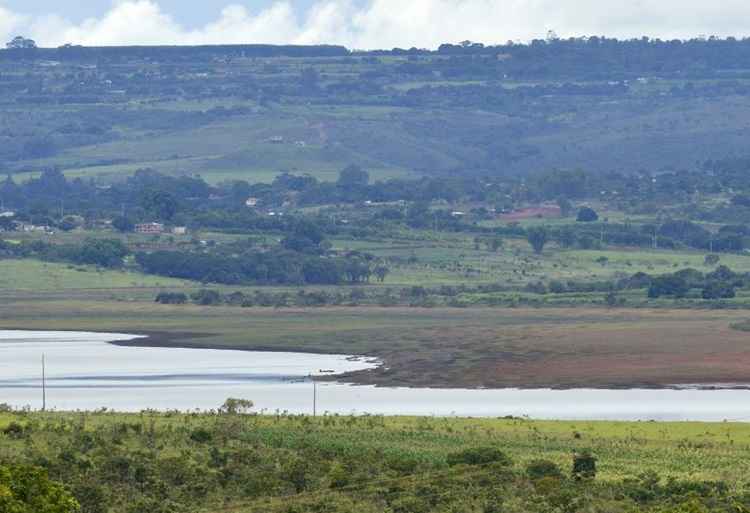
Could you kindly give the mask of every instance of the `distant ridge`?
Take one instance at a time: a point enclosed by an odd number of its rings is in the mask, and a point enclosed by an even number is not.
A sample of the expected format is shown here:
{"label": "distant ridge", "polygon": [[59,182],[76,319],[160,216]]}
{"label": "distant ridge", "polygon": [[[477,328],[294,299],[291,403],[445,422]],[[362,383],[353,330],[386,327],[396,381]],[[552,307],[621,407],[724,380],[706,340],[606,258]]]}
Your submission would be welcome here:
{"label": "distant ridge", "polygon": [[208,57],[232,57],[236,58],[249,57],[331,57],[348,56],[351,52],[343,46],[333,45],[281,45],[259,44],[239,44],[237,45],[162,46],[103,46],[99,47],[67,46],[56,48],[0,49],[0,60],[24,60],[29,58],[68,61],[126,58],[178,59],[204,59]]}

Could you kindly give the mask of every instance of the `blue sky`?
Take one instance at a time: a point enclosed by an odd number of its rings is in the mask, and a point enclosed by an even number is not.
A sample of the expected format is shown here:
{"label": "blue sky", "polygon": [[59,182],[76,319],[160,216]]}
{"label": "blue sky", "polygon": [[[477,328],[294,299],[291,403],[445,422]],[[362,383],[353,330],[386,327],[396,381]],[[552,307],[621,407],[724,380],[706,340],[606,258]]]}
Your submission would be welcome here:
{"label": "blue sky", "polygon": [[[0,4],[15,12],[40,16],[55,13],[63,15],[74,22],[79,22],[88,17],[99,17],[106,13],[113,5],[113,0],[83,0],[79,1],[39,0],[0,0]],[[157,2],[179,22],[189,27],[198,27],[207,21],[218,17],[223,7],[231,3],[243,5],[253,12],[264,8],[271,4],[271,0],[227,0],[226,4],[214,1],[182,0],[160,0]],[[314,0],[291,0],[291,3],[302,11],[306,10]]]}

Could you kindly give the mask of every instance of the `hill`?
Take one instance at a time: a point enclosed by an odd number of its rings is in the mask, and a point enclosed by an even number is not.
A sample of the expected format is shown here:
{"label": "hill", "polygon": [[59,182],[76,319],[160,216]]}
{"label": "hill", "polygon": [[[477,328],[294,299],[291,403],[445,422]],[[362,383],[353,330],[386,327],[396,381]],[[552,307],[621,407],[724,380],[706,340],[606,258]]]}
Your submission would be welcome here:
{"label": "hill", "polygon": [[747,134],[750,105],[750,42],[730,39],[675,41],[586,38],[486,47],[478,44],[444,45],[438,51],[406,50],[354,52],[341,47],[277,47],[261,45],[190,47],[59,48],[0,51],[0,161],[7,172],[32,173],[54,164],[69,172],[68,176],[94,177],[106,184],[145,166],[173,174],[200,174],[212,182],[236,178],[268,182],[282,170],[312,174],[327,180],[351,162],[371,169],[374,179],[413,174],[522,174],[559,168],[625,172],[694,169],[697,163],[741,152]]}

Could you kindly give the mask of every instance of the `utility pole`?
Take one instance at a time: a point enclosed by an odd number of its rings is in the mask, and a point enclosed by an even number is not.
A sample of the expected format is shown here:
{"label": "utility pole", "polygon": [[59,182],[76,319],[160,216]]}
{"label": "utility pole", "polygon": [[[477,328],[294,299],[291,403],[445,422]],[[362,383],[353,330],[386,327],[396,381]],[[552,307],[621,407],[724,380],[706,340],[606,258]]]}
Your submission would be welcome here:
{"label": "utility pole", "polygon": [[43,400],[42,411],[46,411],[46,367],[45,356],[43,353],[42,358],[42,398]]}
{"label": "utility pole", "polygon": [[317,417],[317,383],[313,374],[311,373],[309,376],[313,384],[313,417]]}

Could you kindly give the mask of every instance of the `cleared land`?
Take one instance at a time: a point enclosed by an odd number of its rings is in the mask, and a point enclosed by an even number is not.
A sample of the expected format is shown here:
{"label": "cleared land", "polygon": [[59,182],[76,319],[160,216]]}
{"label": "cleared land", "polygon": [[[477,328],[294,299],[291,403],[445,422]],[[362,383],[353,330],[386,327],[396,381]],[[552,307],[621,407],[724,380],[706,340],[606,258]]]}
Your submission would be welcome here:
{"label": "cleared land", "polygon": [[7,328],[119,331],[151,334],[147,344],[174,346],[360,354],[378,357],[386,363],[382,370],[349,374],[345,379],[361,384],[449,387],[627,387],[638,386],[661,387],[679,384],[716,383],[750,383],[750,334],[731,327],[748,319],[746,312],[701,310],[565,309],[477,309],[357,308],[290,309],[178,306],[164,306],[151,303],[79,300],[69,297],[54,300],[15,296],[0,305],[0,327]]}

